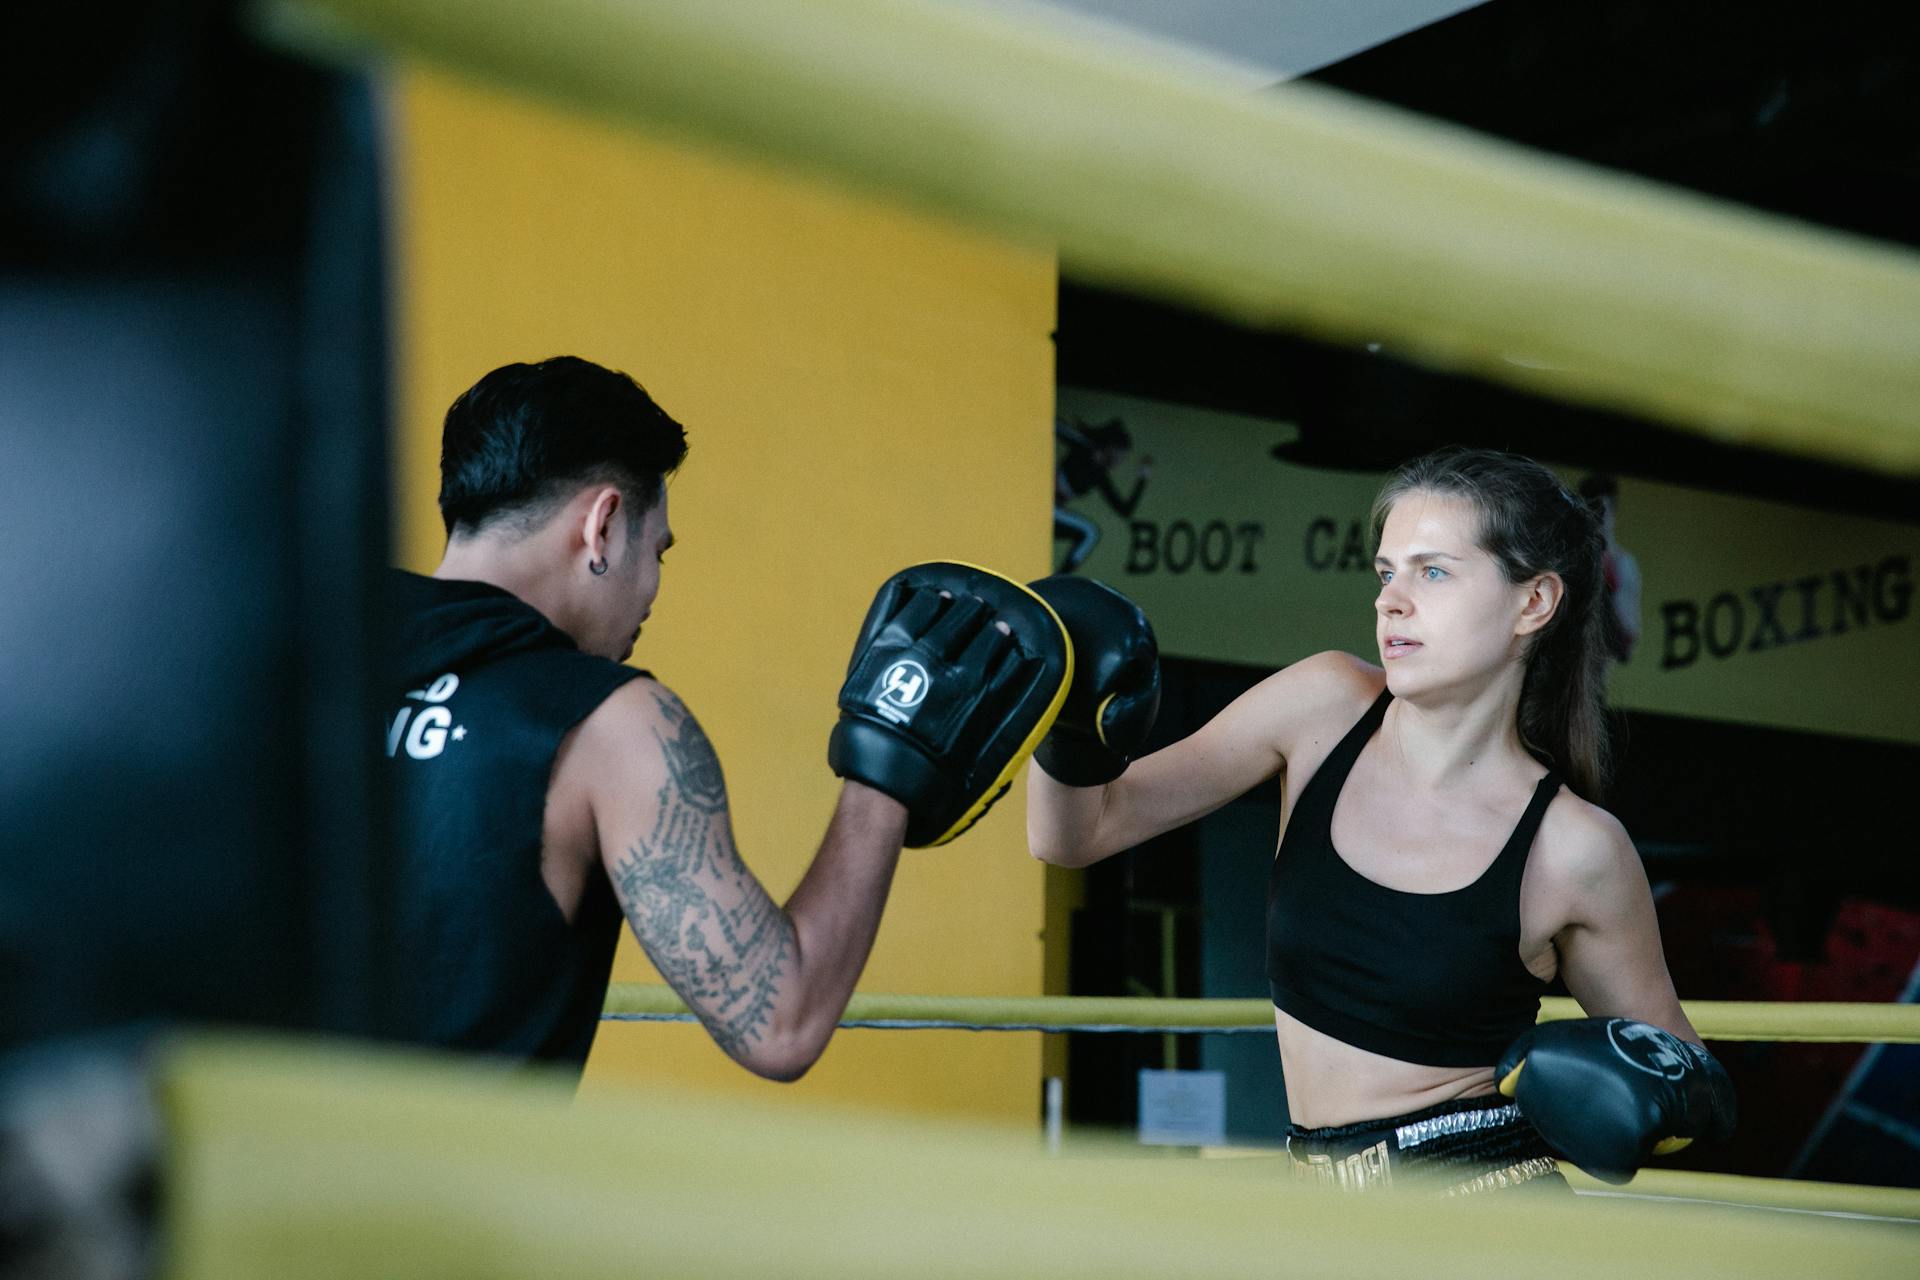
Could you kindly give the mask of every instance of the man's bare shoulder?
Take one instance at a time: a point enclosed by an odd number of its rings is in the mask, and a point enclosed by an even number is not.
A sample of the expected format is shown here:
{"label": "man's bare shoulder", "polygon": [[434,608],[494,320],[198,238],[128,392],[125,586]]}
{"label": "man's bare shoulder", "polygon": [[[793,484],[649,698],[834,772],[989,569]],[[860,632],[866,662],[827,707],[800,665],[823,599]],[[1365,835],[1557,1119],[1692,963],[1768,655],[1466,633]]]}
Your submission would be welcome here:
{"label": "man's bare shoulder", "polygon": [[598,740],[611,744],[637,736],[643,738],[670,717],[676,718],[688,715],[685,705],[669,687],[651,676],[643,676],[628,681],[606,697],[582,723],[581,729]]}
{"label": "man's bare shoulder", "polygon": [[574,732],[567,763],[576,764],[588,784],[630,787],[640,782],[665,779],[668,773],[695,766],[705,769],[713,753],[702,728],[683,700],[670,687],[648,675],[624,683],[583,720]]}

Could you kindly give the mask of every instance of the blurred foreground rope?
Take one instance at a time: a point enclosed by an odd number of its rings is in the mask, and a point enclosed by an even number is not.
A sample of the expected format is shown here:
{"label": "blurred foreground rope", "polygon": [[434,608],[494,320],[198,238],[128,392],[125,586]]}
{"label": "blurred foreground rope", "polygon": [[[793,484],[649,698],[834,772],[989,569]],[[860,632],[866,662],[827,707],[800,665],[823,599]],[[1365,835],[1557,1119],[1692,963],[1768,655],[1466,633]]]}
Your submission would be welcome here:
{"label": "blurred foreground rope", "polygon": [[1657,418],[1715,437],[1920,475],[1920,255],[1543,154],[1305,83],[1248,95],[1195,72],[1167,49],[1043,14],[930,0],[463,0],[262,0],[256,25],[280,43],[335,60],[381,53],[418,58],[612,118],[660,127],[1055,246],[1073,275],[1343,342],[1379,342],[1398,354],[1558,397]]}

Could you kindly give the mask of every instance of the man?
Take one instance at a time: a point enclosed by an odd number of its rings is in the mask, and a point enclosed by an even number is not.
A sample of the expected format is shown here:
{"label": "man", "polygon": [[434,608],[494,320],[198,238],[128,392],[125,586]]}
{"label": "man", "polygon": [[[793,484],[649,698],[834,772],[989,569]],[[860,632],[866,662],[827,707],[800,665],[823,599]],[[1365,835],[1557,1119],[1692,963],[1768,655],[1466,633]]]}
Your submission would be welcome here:
{"label": "man", "polygon": [[[665,482],[686,455],[684,431],[632,379],[571,356],[495,369],[456,401],[445,418],[440,503],[450,540],[432,578],[400,574],[402,701],[386,727],[386,752],[396,772],[405,845],[398,873],[399,925],[421,1001],[410,1022],[428,1043],[583,1065],[598,1021],[622,912],[655,965],[730,1057],[768,1079],[794,1080],[822,1053],[870,951],[903,841],[916,829],[951,838],[993,798],[969,770],[1010,775],[1065,692],[1063,655],[1042,701],[1009,690],[1043,683],[1015,624],[1060,630],[1043,608],[1030,616],[993,575],[941,565],[961,576],[892,580],[870,614],[842,700],[832,764],[847,781],[814,860],[784,909],[772,901],[736,850],[721,765],[693,713],[650,674],[623,666],[653,606],[672,535]],[[938,715],[889,708],[904,669],[937,674],[913,688]],[[981,744],[995,734],[1026,746],[995,755]]]}

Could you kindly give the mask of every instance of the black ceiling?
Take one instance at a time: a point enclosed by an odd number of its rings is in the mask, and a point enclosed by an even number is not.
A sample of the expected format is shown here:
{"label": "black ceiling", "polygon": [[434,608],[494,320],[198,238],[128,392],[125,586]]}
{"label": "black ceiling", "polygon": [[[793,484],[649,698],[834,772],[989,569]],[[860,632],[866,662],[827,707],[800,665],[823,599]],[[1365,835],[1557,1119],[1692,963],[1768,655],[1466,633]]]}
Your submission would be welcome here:
{"label": "black ceiling", "polygon": [[[1625,0],[1589,5],[1493,0],[1322,69],[1307,78],[1539,147],[1850,231],[1920,246],[1920,17],[1911,6],[1841,0],[1818,4],[1697,4]],[[1393,358],[1256,330],[1063,280],[1058,371],[1062,381],[1292,420],[1303,430],[1289,457],[1318,465],[1376,470],[1447,440],[1512,448],[1575,465],[1902,519],[1920,519],[1920,483],[1710,442],[1699,436],[1605,412],[1565,405],[1461,377],[1432,373]]]}

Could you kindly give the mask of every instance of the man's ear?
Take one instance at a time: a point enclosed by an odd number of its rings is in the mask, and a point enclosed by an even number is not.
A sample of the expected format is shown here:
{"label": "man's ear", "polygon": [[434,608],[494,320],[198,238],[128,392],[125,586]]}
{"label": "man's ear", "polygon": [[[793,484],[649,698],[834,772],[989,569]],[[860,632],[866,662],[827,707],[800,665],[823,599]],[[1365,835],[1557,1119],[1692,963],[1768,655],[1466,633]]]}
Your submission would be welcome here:
{"label": "man's ear", "polygon": [[1546,573],[1526,584],[1526,594],[1516,628],[1517,634],[1524,635],[1537,633],[1549,623],[1564,602],[1565,584],[1557,573]]}
{"label": "man's ear", "polygon": [[610,484],[601,486],[592,492],[592,498],[585,512],[582,530],[583,545],[588,560],[604,562],[608,554],[614,519],[621,514],[623,499],[619,487]]}

